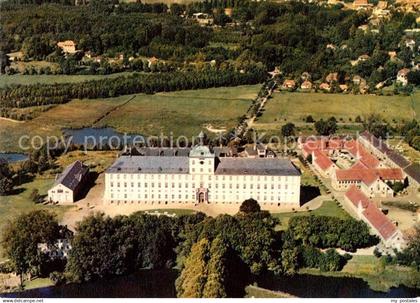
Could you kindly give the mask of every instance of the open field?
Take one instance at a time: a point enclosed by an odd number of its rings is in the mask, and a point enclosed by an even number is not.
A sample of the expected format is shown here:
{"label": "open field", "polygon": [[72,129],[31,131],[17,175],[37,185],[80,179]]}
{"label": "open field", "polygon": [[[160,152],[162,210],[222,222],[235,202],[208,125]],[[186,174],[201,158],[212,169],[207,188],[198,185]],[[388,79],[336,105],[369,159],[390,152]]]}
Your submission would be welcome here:
{"label": "open field", "polygon": [[420,117],[420,91],[411,96],[385,96],[363,95],[341,94],[306,93],[274,92],[273,98],[269,99],[265,107],[263,114],[258,120],[256,126],[260,128],[272,129],[275,125],[277,129],[282,124],[287,122],[301,123],[306,116],[312,115],[315,120],[328,118],[334,116],[339,122],[352,123],[358,115],[365,117],[372,113],[379,114],[390,122],[394,119],[397,121],[406,120]]}
{"label": "open field", "polygon": [[277,218],[280,220],[280,224],[279,229],[282,230],[286,230],[288,225],[288,221],[289,221],[291,217],[300,216],[307,216],[311,215],[320,216],[330,216],[337,217],[342,219],[349,218],[349,216],[336,202],[332,201],[324,201],[322,205],[318,208],[312,211],[301,211],[291,212],[277,213],[273,213],[272,216]]}
{"label": "open field", "polygon": [[353,255],[352,259],[348,261],[348,262],[340,272],[322,272],[318,269],[303,269],[299,271],[302,273],[315,274],[327,276],[337,276],[335,277],[349,276],[362,278],[366,281],[372,289],[379,291],[387,291],[391,287],[397,287],[401,285],[405,285],[411,287],[419,287],[420,276],[420,272],[416,272],[413,268],[395,265],[386,265],[379,259],[373,256]]}
{"label": "open field", "polygon": [[170,93],[160,93],[153,95],[139,95],[128,104],[123,106],[100,121],[96,126],[111,126],[122,132],[130,132],[148,135],[158,135],[162,134],[169,136],[172,132],[174,136],[184,135],[190,137],[199,133],[206,125],[210,124],[216,128],[222,127],[228,129],[235,127],[239,117],[246,113],[252,99],[256,97],[259,85],[241,86],[233,88],[215,88],[200,90],[172,92]]}
{"label": "open field", "polygon": [[410,146],[402,139],[390,139],[388,143],[392,148],[396,150],[412,162],[420,162],[420,151],[415,150],[414,148]]}
{"label": "open field", "polygon": [[[32,120],[21,123],[0,119],[0,151],[20,151],[18,144],[19,138],[24,135],[45,137],[55,135],[60,137],[62,128],[76,128],[92,126],[111,126],[122,132],[138,133],[146,135],[158,135],[162,132],[168,136],[172,131],[174,135],[184,135],[188,136],[197,135],[208,123],[213,126],[231,128],[235,126],[239,117],[246,113],[251,101],[255,98],[259,89],[259,85],[231,87],[213,88],[200,90],[182,91],[167,93],[161,93],[153,95],[138,95],[124,106],[118,107],[134,96],[127,95],[114,98],[102,99],[92,99],[74,100],[66,104],[59,105],[41,114]],[[105,116],[117,106],[118,109]]]}
{"label": "open field", "polygon": [[127,72],[118,73],[107,75],[25,75],[21,74],[9,75],[0,75],[0,88],[8,85],[17,84],[21,85],[42,84],[67,83],[73,83],[86,81],[93,80],[98,80],[108,78],[114,78],[119,76],[132,74]]}
{"label": "open field", "polygon": [[[40,195],[46,195],[47,191],[54,182],[55,179],[39,177],[32,181],[16,188],[17,193],[7,196],[0,196],[0,239],[1,237],[4,224],[22,213],[34,210],[44,209],[49,210],[57,214],[58,220],[61,220],[65,212],[72,208],[72,206],[47,206],[39,204],[35,204],[29,197],[34,189],[38,189]],[[0,246],[0,262],[3,258]]]}
{"label": "open field", "polygon": [[32,120],[21,123],[17,123],[0,119],[0,151],[21,151],[18,144],[20,136],[27,135],[32,138],[37,135],[44,138],[47,136],[61,136],[61,128],[70,127],[78,128],[79,127],[89,126],[96,120],[118,105],[125,102],[130,96],[122,96],[117,98],[107,99],[83,100],[74,100],[66,104],[62,104],[42,113],[37,117]]}
{"label": "open field", "polygon": [[56,164],[63,168],[63,169],[75,161],[79,160],[90,167],[90,171],[94,171],[99,174],[104,172],[115,160],[117,156],[118,152],[116,151],[86,151],[88,152],[80,151],[72,151],[62,155],[57,159]]}

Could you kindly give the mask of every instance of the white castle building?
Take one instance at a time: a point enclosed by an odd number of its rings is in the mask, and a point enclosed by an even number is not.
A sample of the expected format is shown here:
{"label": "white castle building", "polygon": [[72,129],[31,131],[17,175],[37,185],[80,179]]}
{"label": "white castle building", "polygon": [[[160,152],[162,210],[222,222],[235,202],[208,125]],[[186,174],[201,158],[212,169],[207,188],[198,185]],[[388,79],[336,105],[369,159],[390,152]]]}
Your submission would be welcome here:
{"label": "white castle building", "polygon": [[221,153],[207,146],[199,145],[191,149],[157,149],[153,152],[149,149],[142,155],[126,155],[119,157],[111,167],[105,172],[105,192],[104,197],[105,203],[115,204],[128,203],[166,205],[183,204],[196,205],[200,203],[217,204],[239,204],[250,198],[257,200],[263,208],[270,209],[284,206],[298,207],[300,202],[300,172],[288,159],[268,158],[223,157]]}

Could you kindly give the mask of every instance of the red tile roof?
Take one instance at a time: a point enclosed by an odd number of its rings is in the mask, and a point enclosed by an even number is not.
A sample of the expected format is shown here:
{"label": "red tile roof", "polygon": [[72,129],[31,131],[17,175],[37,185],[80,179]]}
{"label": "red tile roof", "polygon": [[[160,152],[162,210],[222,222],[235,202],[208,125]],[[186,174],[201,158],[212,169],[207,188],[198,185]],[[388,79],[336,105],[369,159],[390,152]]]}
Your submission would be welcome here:
{"label": "red tile roof", "polygon": [[345,144],[345,148],[355,157],[359,158],[359,159],[366,167],[371,168],[377,168],[380,163],[380,161],[368,151],[363,147],[363,145],[356,141],[352,140],[353,141],[350,141]]}
{"label": "red tile roof", "polygon": [[398,168],[386,168],[382,169],[344,169],[336,171],[336,176],[338,181],[361,181],[368,185],[370,184],[379,178],[386,181],[390,180],[394,181],[395,180],[404,180],[402,170]]}
{"label": "red tile roof", "polygon": [[322,170],[326,170],[327,169],[333,165],[333,163],[330,158],[318,150],[315,150],[314,153],[315,158],[315,162]]}
{"label": "red tile roof", "polygon": [[364,216],[373,226],[382,237],[382,238],[386,240],[392,236],[394,235],[397,230],[396,226],[372,203],[369,203],[367,208],[362,213]]}
{"label": "red tile roof", "polygon": [[366,165],[365,165],[360,161],[356,162],[351,168],[352,169],[365,169],[367,168]]}
{"label": "red tile roof", "polygon": [[367,153],[363,153],[361,156],[360,160],[366,167],[371,168],[375,168],[379,166],[380,162],[379,160],[372,155]]}
{"label": "red tile roof", "polygon": [[376,230],[380,234],[382,238],[386,240],[392,236],[397,230],[396,226],[377,208],[373,202],[369,200],[365,194],[359,189],[354,185],[346,192],[345,196],[358,208],[359,203],[362,203],[363,210],[362,214],[365,218]]}
{"label": "red tile roof", "polygon": [[358,207],[359,203],[362,203],[362,207],[365,208],[371,203],[368,197],[359,189],[356,186],[352,185],[349,190],[345,193],[345,195],[354,205],[354,206]]}

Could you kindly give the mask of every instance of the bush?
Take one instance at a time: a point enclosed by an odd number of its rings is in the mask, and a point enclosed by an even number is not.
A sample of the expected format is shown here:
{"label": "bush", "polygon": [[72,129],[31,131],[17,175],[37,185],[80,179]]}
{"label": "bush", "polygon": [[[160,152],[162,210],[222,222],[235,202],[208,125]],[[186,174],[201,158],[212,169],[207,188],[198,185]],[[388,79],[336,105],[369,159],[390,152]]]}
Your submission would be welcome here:
{"label": "bush", "polygon": [[66,279],[63,273],[55,271],[51,273],[49,277],[50,279],[56,286],[64,284],[66,281]]}
{"label": "bush", "polygon": [[0,263],[0,273],[6,274],[11,273],[14,271],[13,265],[10,261],[7,261]]}
{"label": "bush", "polygon": [[373,252],[375,256],[375,257],[379,258],[383,255],[382,254],[378,249],[379,248],[375,247],[374,252]]}

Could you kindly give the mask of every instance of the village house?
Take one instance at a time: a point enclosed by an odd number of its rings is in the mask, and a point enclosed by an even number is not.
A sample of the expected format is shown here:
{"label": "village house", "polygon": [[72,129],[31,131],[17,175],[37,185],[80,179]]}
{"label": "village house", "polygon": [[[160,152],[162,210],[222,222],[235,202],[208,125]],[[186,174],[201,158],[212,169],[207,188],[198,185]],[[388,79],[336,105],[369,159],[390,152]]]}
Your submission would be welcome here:
{"label": "village house", "polygon": [[56,180],[52,188],[48,192],[48,201],[52,202],[63,203],[74,203],[77,199],[86,181],[89,169],[81,161],[77,160],[67,167],[59,176]]}
{"label": "village house", "polygon": [[155,57],[154,56],[152,57],[147,59],[148,63],[148,66],[149,68],[153,65],[157,64],[159,60]]}
{"label": "village house", "polygon": [[301,89],[304,90],[311,90],[312,88],[312,84],[309,80],[305,80],[301,85]]}
{"label": "village house", "polygon": [[370,59],[370,56],[367,54],[362,54],[364,55],[360,55],[358,58],[358,61],[361,62],[362,62],[366,61]]}
{"label": "village house", "polygon": [[233,8],[225,8],[224,11],[225,15],[230,16],[228,17],[232,17],[233,12]]}
{"label": "village house", "polygon": [[7,55],[9,58],[9,60],[13,62],[14,61],[21,61],[23,58],[24,57],[23,52],[19,51],[17,52],[8,53]]}
{"label": "village house", "polygon": [[339,87],[342,92],[347,92],[348,90],[348,86],[345,84],[340,84]]}
{"label": "village house", "polygon": [[405,43],[405,47],[409,48],[412,51],[414,51],[416,44],[415,40],[411,39],[407,39],[406,41],[405,39],[404,45]]}
{"label": "village house", "polygon": [[385,244],[386,248],[390,248],[400,250],[404,248],[406,244],[404,237],[400,230],[393,224],[391,220],[386,217],[381,210],[377,208],[375,204],[359,189],[353,184],[345,194],[345,198],[349,203],[359,218],[368,224],[375,233],[381,240]]}
{"label": "village house", "polygon": [[368,0],[355,0],[353,3],[353,8],[357,10],[365,10],[369,9],[372,5],[373,4],[368,3]]}
{"label": "village house", "polygon": [[214,20],[207,13],[203,13],[199,12],[201,13],[194,13],[193,15],[193,19],[197,21],[201,26],[212,25]]}
{"label": "village house", "polygon": [[307,81],[311,80],[311,74],[308,72],[303,72],[301,75],[301,80],[304,81],[309,80]]}
{"label": "village house", "polygon": [[410,73],[410,69],[406,68],[402,68],[404,69],[399,70],[397,74],[397,83],[399,83],[404,86],[406,86],[408,83],[408,74]]}
{"label": "village house", "polygon": [[289,89],[294,89],[296,86],[296,82],[293,80],[285,80],[282,85],[282,89],[288,90]]}
{"label": "village house", "polygon": [[397,52],[395,51],[389,51],[388,54],[389,58],[392,60],[396,58],[397,56]]}
{"label": "village house", "polygon": [[334,82],[338,82],[338,73],[336,72],[332,73],[330,73],[326,76],[325,81],[330,84]]}
{"label": "village house", "polygon": [[360,77],[362,76],[356,75],[355,75],[352,80],[353,84],[356,85],[361,85],[364,80],[365,82],[364,78]]}
{"label": "village house", "polygon": [[76,47],[76,43],[72,40],[68,40],[64,41],[61,41],[57,43],[57,46],[62,49],[62,51],[66,54],[73,54],[77,52]]}
{"label": "village house", "polygon": [[327,83],[323,82],[325,83],[321,83],[319,86],[319,89],[327,92],[330,92],[331,88],[331,86]]}
{"label": "village house", "polygon": [[326,47],[326,49],[336,50],[336,46],[333,44],[327,44]]}

